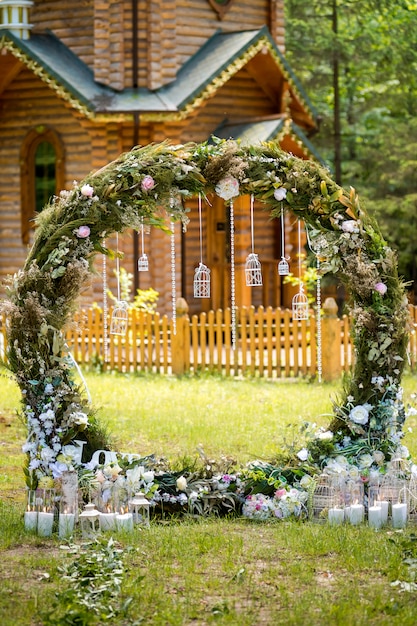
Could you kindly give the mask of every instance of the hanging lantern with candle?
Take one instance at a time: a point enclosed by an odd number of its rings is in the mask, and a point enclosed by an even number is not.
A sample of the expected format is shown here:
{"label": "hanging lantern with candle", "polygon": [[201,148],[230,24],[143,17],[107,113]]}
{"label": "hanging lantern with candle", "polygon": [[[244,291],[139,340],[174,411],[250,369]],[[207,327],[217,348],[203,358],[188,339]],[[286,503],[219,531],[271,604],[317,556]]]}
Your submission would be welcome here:
{"label": "hanging lantern with candle", "polygon": [[261,264],[258,258],[258,256],[254,251],[254,219],[253,215],[254,203],[254,197],[252,193],[251,198],[250,213],[251,235],[251,253],[247,256],[245,264],[245,269],[246,285],[251,287],[256,286],[262,286],[263,282],[262,279],[262,275]]}
{"label": "hanging lantern with candle", "polygon": [[133,520],[135,524],[139,524],[144,526],[149,527],[150,523],[150,507],[149,502],[145,496],[142,492],[137,492],[134,496],[129,502],[129,509],[133,515]]}

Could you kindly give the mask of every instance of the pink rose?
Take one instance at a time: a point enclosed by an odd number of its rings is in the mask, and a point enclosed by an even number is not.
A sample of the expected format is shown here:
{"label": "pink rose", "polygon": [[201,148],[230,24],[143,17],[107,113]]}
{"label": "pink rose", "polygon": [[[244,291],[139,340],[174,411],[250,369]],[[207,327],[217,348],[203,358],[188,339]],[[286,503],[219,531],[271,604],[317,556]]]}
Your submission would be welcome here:
{"label": "pink rose", "polygon": [[141,183],[141,187],[143,191],[149,191],[153,189],[155,185],[155,182],[151,175],[146,175],[143,179]]}
{"label": "pink rose", "polygon": [[81,189],[81,194],[86,197],[92,197],[94,193],[94,188],[88,184],[85,184]]}
{"label": "pink rose", "polygon": [[275,493],[275,497],[278,498],[282,498],[282,496],[286,495],[287,492],[286,489],[283,488],[278,490]]}
{"label": "pink rose", "polygon": [[90,228],[86,225],[82,226],[80,226],[76,231],[75,233],[78,238],[87,238],[90,234]]}
{"label": "pink rose", "polygon": [[378,292],[379,294],[383,296],[386,292],[387,290],[387,285],[381,282],[379,282],[374,285],[374,290]]}

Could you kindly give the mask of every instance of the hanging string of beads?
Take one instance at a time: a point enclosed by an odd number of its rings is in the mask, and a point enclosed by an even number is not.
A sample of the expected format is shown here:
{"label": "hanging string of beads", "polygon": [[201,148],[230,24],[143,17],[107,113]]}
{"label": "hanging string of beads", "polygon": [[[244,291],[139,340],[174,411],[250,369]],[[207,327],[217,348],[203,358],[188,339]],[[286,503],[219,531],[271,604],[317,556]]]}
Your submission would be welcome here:
{"label": "hanging string of beads", "polygon": [[258,256],[254,251],[254,214],[253,216],[254,208],[254,197],[251,193],[250,202],[250,214],[251,236],[251,252],[246,259],[245,266],[246,286],[262,286],[262,277],[261,264],[258,258]]}
{"label": "hanging string of beads", "polygon": [[[102,256],[103,298],[103,343],[104,363],[105,367],[109,360],[108,329],[108,305],[107,282],[107,258],[104,253]],[[105,246],[105,239],[103,242],[103,249]]]}
{"label": "hanging string of beads", "polygon": [[148,271],[149,269],[149,265],[148,258],[145,252],[144,245],[144,228],[143,217],[141,220],[141,247],[142,253],[138,260],[138,271]]}
{"label": "hanging string of beads", "polygon": [[200,262],[198,266],[195,270],[193,287],[194,298],[210,298],[210,270],[203,262],[202,229],[202,202],[201,193],[199,193],[198,198],[199,220],[199,230],[200,252]]}
{"label": "hanging string of beads", "polygon": [[[171,235],[171,292],[172,314],[172,322],[173,334],[176,335],[176,261],[175,238],[175,223],[173,219],[172,212],[170,225]],[[172,211],[174,204],[174,199],[171,194],[170,201],[170,208]]]}
{"label": "hanging string of beads", "polygon": [[308,299],[304,292],[304,286],[302,280],[302,272],[301,249],[301,223],[298,219],[298,263],[299,285],[299,292],[293,297],[292,304],[293,320],[307,320],[309,311]]}
{"label": "hanging string of beads", "polygon": [[117,300],[113,309],[110,326],[110,334],[121,336],[125,336],[127,331],[128,321],[128,305],[126,301],[121,300],[120,287],[120,269],[119,256],[118,233],[116,233],[116,265],[117,287]]}
{"label": "hanging string of beads", "polygon": [[231,275],[231,323],[232,327],[231,331],[232,335],[232,349],[235,350],[236,346],[236,303],[235,268],[235,252],[234,229],[234,208],[233,199],[230,202],[230,253]]}
{"label": "hanging string of beads", "polygon": [[281,259],[278,265],[278,274],[281,276],[285,276],[289,274],[289,266],[288,262],[289,256],[287,259],[285,256],[285,231],[284,216],[284,212],[282,202],[281,204]]}

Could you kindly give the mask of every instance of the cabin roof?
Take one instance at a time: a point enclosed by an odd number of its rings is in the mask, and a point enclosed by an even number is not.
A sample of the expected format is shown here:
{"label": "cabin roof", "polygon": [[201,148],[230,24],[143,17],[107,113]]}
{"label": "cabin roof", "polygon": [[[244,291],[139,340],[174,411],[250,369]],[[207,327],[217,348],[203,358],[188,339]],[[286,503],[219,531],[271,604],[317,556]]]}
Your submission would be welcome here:
{"label": "cabin roof", "polygon": [[236,32],[217,31],[178,71],[176,79],[167,85],[153,91],[143,88],[116,91],[95,81],[93,71],[51,32],[32,34],[28,40],[22,40],[5,29],[0,42],[0,48],[5,48],[28,67],[62,97],[90,118],[101,113],[112,114],[130,114],[138,112],[152,119],[152,114],[185,118],[205,100],[213,95],[233,75],[248,64],[260,53],[268,55],[288,85],[295,105],[304,113],[309,127],[316,127],[316,112],[289,65],[271,37],[267,28]]}

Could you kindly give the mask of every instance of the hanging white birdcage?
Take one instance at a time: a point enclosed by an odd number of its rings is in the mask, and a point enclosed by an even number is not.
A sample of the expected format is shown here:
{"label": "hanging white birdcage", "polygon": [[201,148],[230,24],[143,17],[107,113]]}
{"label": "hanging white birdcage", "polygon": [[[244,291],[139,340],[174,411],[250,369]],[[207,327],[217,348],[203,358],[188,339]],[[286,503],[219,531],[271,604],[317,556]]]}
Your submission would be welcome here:
{"label": "hanging white birdcage", "polygon": [[149,264],[147,255],[144,253],[139,257],[138,262],[138,271],[148,271],[149,269]]}
{"label": "hanging white birdcage", "polygon": [[128,321],[128,306],[127,302],[118,300],[115,305],[112,313],[110,327],[110,334],[112,335],[125,336],[127,331]]}
{"label": "hanging white birdcage", "polygon": [[263,286],[262,277],[261,264],[258,258],[258,255],[254,253],[250,253],[247,257],[245,265],[245,269],[246,283],[247,286]]}
{"label": "hanging white birdcage", "polygon": [[283,256],[281,260],[278,264],[278,275],[283,276],[287,276],[289,273],[289,265],[287,259]]}
{"label": "hanging white birdcage", "polygon": [[198,267],[195,268],[194,283],[194,298],[210,298],[210,269],[204,264],[200,262]]}
{"label": "hanging white birdcage", "polygon": [[300,285],[299,293],[294,296],[292,300],[292,304],[293,320],[307,320],[309,316],[309,305],[307,297],[304,293],[303,287],[304,286]]}

